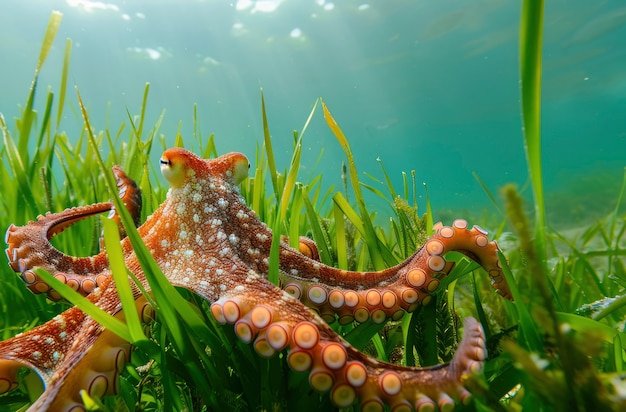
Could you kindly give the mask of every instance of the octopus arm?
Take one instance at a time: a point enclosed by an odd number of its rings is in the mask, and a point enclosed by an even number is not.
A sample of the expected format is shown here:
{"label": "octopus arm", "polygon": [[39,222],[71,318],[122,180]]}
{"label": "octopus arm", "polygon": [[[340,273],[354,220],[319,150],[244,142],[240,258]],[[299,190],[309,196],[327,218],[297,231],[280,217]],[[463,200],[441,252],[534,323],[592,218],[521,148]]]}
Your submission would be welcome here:
{"label": "octopus arm", "polygon": [[464,387],[464,380],[470,375],[480,371],[486,355],[485,340],[481,326],[472,318],[465,319],[465,335],[451,364],[428,368],[411,368],[380,362],[359,352],[340,337],[318,316],[290,295],[271,288],[269,282],[263,281],[243,292],[226,294],[211,305],[211,310],[218,322],[232,324],[237,335],[244,343],[251,343],[260,356],[269,357],[288,348],[287,362],[294,371],[309,373],[309,384],[318,392],[329,393],[334,404],[339,407],[348,407],[359,399],[362,408],[369,410],[382,410],[387,403],[393,411],[402,406],[418,409],[438,406],[445,410],[457,402],[468,403],[471,394]]}
{"label": "octopus arm", "polygon": [[[20,227],[12,225],[8,228],[5,237],[7,245],[6,254],[12,269],[19,273],[29,289],[35,293],[46,293],[51,300],[60,300],[61,296],[39,277],[33,269],[38,267],[54,274],[57,278],[85,296],[103,283],[108,275],[103,273],[108,269],[108,260],[104,251],[96,255],[87,257],[76,257],[68,255],[54,247],[50,242],[52,238],[77,222],[101,213],[109,212],[109,217],[117,222],[123,235],[123,227],[112,203],[106,202],[86,206],[71,208],[58,213],[49,213],[44,216],[39,216],[37,220]],[[135,182],[126,175],[119,167],[115,166],[113,171],[118,187],[118,193],[124,204],[130,212],[135,224],[138,225],[142,206],[141,193]]]}
{"label": "octopus arm", "polygon": [[388,319],[399,320],[405,312],[412,312],[420,306],[428,304],[439,290],[442,279],[450,273],[454,264],[446,260],[445,255],[449,252],[453,251],[462,253],[479,263],[490,276],[494,287],[497,292],[508,299],[512,297],[497,256],[498,247],[495,241],[489,241],[486,232],[477,226],[469,229],[466,221],[460,219],[453,222],[452,226],[444,226],[439,223],[434,227],[435,234],[417,251],[405,261],[396,266],[377,272],[356,272],[337,269],[315,262],[291,249],[284,246],[281,258],[282,286],[284,290],[318,312],[326,322],[332,322],[337,315],[341,324],[347,324],[353,321],[364,322],[370,319],[376,323],[382,323]]}
{"label": "octopus arm", "polygon": [[[0,394],[16,388],[18,384],[17,374],[21,367],[31,368],[42,378],[46,392],[28,409],[33,411],[44,410],[53,410],[66,411],[83,409],[80,390],[85,389],[89,395],[101,397],[107,394],[115,394],[119,388],[119,375],[129,358],[131,345],[110,331],[105,329],[75,306],[57,316],[49,322],[0,343]],[[104,285],[87,298],[104,310],[124,321],[114,284],[110,277]],[[142,297],[136,301],[136,307],[142,314],[146,313],[146,300]]]}

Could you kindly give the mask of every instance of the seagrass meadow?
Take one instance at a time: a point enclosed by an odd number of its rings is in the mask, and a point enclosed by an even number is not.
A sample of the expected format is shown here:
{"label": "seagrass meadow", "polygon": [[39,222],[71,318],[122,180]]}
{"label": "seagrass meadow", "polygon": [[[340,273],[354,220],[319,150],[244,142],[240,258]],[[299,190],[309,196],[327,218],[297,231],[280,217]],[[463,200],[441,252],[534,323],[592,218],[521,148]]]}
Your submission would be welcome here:
{"label": "seagrass meadow", "polygon": [[[472,315],[483,325],[489,353],[482,372],[465,382],[474,400],[454,410],[481,411],[618,411],[626,409],[626,295],[625,213],[622,202],[626,186],[626,176],[611,200],[613,211],[567,233],[550,227],[543,188],[541,140],[541,97],[543,2],[524,1],[520,29],[521,108],[529,179],[523,197],[514,185],[493,189],[478,179],[498,213],[469,223],[485,226],[502,250],[499,257],[514,299],[510,302],[494,294],[484,269],[463,254],[450,253],[445,259],[456,263],[433,301],[396,321],[340,324],[335,321],[329,325],[356,348],[380,360],[410,366],[428,366],[450,361],[461,338],[461,319]],[[68,287],[54,287],[66,299],[56,303],[31,292],[2,257],[0,264],[0,340],[4,340],[48,321],[74,304],[134,344],[130,361],[122,367],[118,393],[100,398],[82,394],[86,409],[115,411],[336,410],[327,394],[312,391],[307,374],[290,370],[285,350],[269,358],[259,357],[252,346],[239,340],[231,325],[220,325],[211,313],[210,303],[192,293],[161,281],[151,288],[156,320],[145,326],[136,321],[121,325]],[[291,160],[284,164],[277,160],[270,131],[273,112],[280,109],[266,105],[262,89],[257,104],[264,138],[254,147],[243,148],[254,166],[239,187],[246,202],[275,234],[288,236],[295,247],[299,236],[313,238],[326,264],[356,271],[372,270],[383,261],[389,266],[407,259],[432,233],[434,211],[427,197],[425,210],[418,210],[416,199],[426,191],[409,169],[398,187],[381,162],[380,171],[362,182],[350,144],[340,126],[342,122],[321,99],[315,102],[301,129],[293,133]],[[140,186],[143,196],[142,222],[164,201],[169,186],[162,180],[153,156],[167,149],[166,139],[160,131],[165,115],[148,124],[150,85],[146,85],[137,113],[127,108],[127,120],[117,125],[91,109],[79,86],[68,86],[73,41],[66,41],[60,82],[46,89],[37,83],[62,21],[61,13],[51,13],[32,84],[18,113],[4,112],[0,118],[2,141],[0,149],[0,228],[5,231],[11,223],[22,225],[46,212],[106,201],[118,196],[109,171],[117,164]],[[312,122],[325,122],[345,154],[344,186],[339,189],[324,187],[321,173],[300,181],[303,141]],[[113,237],[110,220],[104,217],[77,222],[52,240],[55,247],[73,256],[91,256],[100,250],[100,237]],[[25,411],[44,390],[36,372],[21,369],[18,388],[0,395],[0,410]],[[220,156],[219,137],[203,133],[195,108],[190,102],[194,115],[193,134],[176,134],[175,143],[207,159]],[[69,110],[85,124],[79,135],[67,135],[60,122]],[[157,279],[165,279],[148,254],[141,259]],[[130,292],[128,282],[116,282],[121,294]],[[111,266],[123,264],[122,257],[111,256]],[[361,410],[358,401],[344,411]],[[36,101],[43,102],[43,110],[35,110]]]}

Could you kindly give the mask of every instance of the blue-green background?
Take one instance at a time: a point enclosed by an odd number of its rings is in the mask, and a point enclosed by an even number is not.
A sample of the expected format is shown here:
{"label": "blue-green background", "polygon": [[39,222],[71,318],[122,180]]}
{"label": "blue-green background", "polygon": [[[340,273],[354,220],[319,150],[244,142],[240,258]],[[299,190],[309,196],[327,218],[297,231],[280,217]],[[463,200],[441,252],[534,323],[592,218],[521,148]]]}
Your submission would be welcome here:
{"label": "blue-green background", "polygon": [[[165,108],[165,120],[160,130],[171,146],[180,124],[184,137],[191,142],[193,104],[197,102],[202,134],[215,133],[219,152],[239,150],[253,158],[262,137],[259,89],[263,86],[273,140],[281,168],[288,164],[295,129],[301,129],[317,97],[322,97],[352,144],[359,171],[382,177],[376,158],[380,158],[397,186],[401,184],[401,172],[415,170],[418,183],[427,182],[433,208],[441,213],[478,215],[495,211],[471,173],[475,171],[494,192],[507,181],[524,185],[527,176],[521,126],[518,57],[520,1],[502,0],[401,0],[319,1],[117,0],[98,2],[83,0],[11,0],[4,2],[0,16],[0,110],[7,119],[17,115],[26,98],[51,10],[60,10],[64,16],[57,39],[40,77],[40,98],[47,85],[58,91],[66,37],[73,40],[69,82],[79,87],[95,127],[116,129],[127,120],[126,110],[138,114],[145,82],[151,83],[147,124],[151,126]],[[543,156],[548,208],[553,222],[588,220],[613,208],[626,163],[626,4],[621,0],[555,0],[546,2],[544,40],[543,107]],[[319,111],[305,136],[302,180],[322,171],[325,184],[341,189],[342,150],[326,126]],[[71,136],[78,134],[83,123],[75,110],[66,110],[62,127]],[[322,163],[315,162],[323,149]],[[70,89],[71,105],[77,107]]]}

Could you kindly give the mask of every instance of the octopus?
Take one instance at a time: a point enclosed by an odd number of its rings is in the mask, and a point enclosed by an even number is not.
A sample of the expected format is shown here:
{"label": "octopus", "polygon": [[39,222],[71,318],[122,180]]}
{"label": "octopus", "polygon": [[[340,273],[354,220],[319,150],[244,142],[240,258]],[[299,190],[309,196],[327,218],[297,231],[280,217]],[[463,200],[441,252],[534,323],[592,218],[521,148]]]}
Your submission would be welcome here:
{"label": "octopus", "polygon": [[[312,389],[327,394],[337,407],[349,407],[357,402],[363,410],[419,410],[452,410],[457,403],[468,404],[472,397],[465,385],[468,376],[481,372],[486,356],[485,337],[481,325],[473,318],[465,318],[463,337],[450,363],[423,368],[384,363],[360,352],[338,335],[327,323],[337,320],[341,324],[370,321],[377,323],[400,319],[404,314],[430,302],[453,265],[444,258],[448,251],[458,251],[472,258],[486,270],[496,291],[506,298],[512,298],[497,256],[498,247],[480,227],[469,228],[465,220],[455,220],[451,226],[436,224],[433,236],[406,261],[378,272],[355,272],[330,267],[315,259],[315,243],[303,240],[300,247],[312,257],[281,242],[279,256],[280,287],[267,280],[273,233],[245,203],[238,185],[248,176],[249,162],[242,153],[231,153],[212,159],[203,159],[180,147],[165,150],[160,161],[162,173],[171,186],[163,203],[137,230],[148,250],[171,284],[194,292],[210,302],[210,311],[219,323],[233,325],[236,337],[251,345],[261,357],[270,357],[282,351],[293,371],[307,372]],[[0,394],[17,388],[19,368],[29,367],[42,378],[45,390],[28,410],[82,411],[81,389],[95,397],[115,393],[119,386],[119,374],[129,358],[131,344],[100,325],[77,307],[72,307],[49,321],[0,343]],[[124,316],[105,250],[88,257],[72,257],[55,248],[49,241],[75,222],[100,213],[114,211],[114,203],[106,202],[49,213],[21,227],[11,225],[6,232],[8,262],[34,293],[46,293],[51,300],[62,297],[39,276],[37,268],[47,271],[106,312],[124,320]],[[118,168],[114,168],[120,196],[133,216],[139,216],[141,194],[135,183]],[[146,292],[151,290],[128,237],[120,240],[126,266]],[[145,319],[152,315],[143,294],[135,287],[136,308]]]}

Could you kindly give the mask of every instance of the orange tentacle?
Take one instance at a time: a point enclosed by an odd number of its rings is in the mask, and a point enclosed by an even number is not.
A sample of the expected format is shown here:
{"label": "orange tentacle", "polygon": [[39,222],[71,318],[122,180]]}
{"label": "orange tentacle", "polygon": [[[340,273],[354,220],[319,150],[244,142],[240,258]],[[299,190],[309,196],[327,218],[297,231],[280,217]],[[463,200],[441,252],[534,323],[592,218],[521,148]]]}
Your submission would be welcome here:
{"label": "orange tentacle", "polygon": [[443,408],[457,401],[467,403],[471,396],[462,384],[469,375],[480,372],[486,355],[485,340],[481,326],[472,317],[465,320],[465,335],[451,364],[427,368],[411,368],[377,361],[362,354],[342,339],[322,320],[313,314],[296,299],[275,289],[268,282],[257,282],[254,288],[238,293],[228,293],[210,307],[218,322],[233,324],[237,335],[246,343],[253,343],[255,349],[261,356],[268,357],[285,348],[289,348],[288,364],[297,372],[309,371],[309,382],[314,389],[322,393],[329,392],[332,400],[338,407],[349,407],[358,397],[363,407],[388,404],[393,409],[402,405],[417,409],[429,405]]}

